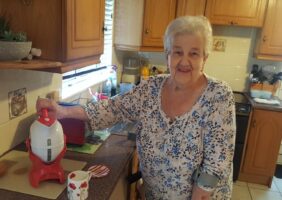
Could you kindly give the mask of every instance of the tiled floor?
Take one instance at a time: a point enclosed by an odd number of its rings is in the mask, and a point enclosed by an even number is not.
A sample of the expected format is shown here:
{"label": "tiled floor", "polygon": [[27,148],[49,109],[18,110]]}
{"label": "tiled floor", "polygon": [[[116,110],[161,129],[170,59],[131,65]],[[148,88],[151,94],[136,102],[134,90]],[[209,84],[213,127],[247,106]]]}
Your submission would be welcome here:
{"label": "tiled floor", "polygon": [[279,179],[275,177],[273,179],[272,186],[273,187],[269,188],[265,186],[249,183],[237,181],[233,184],[233,189],[232,200],[282,200],[282,179]]}

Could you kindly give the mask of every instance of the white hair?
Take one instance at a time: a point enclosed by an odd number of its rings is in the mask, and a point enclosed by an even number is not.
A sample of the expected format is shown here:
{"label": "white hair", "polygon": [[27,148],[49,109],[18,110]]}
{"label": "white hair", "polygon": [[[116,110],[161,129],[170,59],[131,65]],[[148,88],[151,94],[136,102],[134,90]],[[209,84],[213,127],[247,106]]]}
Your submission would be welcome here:
{"label": "white hair", "polygon": [[212,36],[212,30],[211,25],[209,21],[206,17],[202,16],[185,16],[174,19],[170,24],[169,24],[165,32],[164,41],[164,49],[166,54],[170,53],[175,36],[183,34],[195,34],[200,33],[202,36],[204,40],[204,56],[208,56],[211,50]]}

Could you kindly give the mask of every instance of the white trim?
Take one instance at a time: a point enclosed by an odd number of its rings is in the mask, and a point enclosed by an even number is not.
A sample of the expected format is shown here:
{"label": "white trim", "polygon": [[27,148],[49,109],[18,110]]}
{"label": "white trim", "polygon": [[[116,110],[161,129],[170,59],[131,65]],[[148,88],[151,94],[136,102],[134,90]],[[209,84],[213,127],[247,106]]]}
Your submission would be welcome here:
{"label": "white trim", "polygon": [[81,92],[93,86],[103,82],[107,80],[110,74],[110,70],[108,69],[102,69],[104,70],[99,70],[82,76],[76,77],[73,79],[68,81],[68,80],[63,81],[62,92],[62,100],[63,100]]}

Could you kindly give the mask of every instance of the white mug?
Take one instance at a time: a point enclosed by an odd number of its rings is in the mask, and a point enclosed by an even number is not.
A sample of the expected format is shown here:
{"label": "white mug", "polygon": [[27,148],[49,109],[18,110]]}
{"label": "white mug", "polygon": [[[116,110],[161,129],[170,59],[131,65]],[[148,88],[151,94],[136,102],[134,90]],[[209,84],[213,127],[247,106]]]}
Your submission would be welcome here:
{"label": "white mug", "polygon": [[89,181],[91,177],[91,173],[87,171],[78,170],[70,173],[69,174],[67,180],[67,195],[69,200],[83,200],[87,199],[88,195],[89,183]]}

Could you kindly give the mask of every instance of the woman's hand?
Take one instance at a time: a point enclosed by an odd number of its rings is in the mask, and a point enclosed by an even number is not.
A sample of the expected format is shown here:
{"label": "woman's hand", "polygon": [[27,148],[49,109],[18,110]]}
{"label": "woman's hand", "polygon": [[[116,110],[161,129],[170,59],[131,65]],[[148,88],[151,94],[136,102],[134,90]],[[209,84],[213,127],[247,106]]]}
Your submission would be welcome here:
{"label": "woman's hand", "polygon": [[210,194],[211,196],[212,192],[209,192],[202,189],[196,185],[193,186],[192,196],[192,200],[209,200],[210,198]]}
{"label": "woman's hand", "polygon": [[38,114],[41,115],[42,109],[45,108],[48,110],[49,117],[51,118],[58,119],[64,118],[64,107],[60,106],[53,100],[48,99],[38,98],[36,104],[36,109]]}

